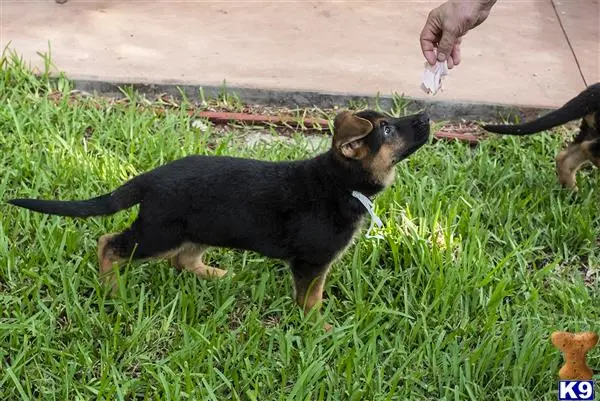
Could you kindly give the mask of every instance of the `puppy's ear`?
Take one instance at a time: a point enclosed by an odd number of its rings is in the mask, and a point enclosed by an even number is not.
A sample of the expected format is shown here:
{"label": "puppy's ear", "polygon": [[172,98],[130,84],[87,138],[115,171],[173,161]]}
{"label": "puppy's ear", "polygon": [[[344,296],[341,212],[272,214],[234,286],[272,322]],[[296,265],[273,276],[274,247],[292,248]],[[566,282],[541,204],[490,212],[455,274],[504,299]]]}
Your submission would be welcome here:
{"label": "puppy's ear", "polygon": [[333,144],[336,149],[342,153],[345,157],[359,159],[367,155],[362,139],[370,133],[373,129],[372,123],[368,120],[357,116],[347,111],[339,113],[335,118],[334,123],[334,131]]}

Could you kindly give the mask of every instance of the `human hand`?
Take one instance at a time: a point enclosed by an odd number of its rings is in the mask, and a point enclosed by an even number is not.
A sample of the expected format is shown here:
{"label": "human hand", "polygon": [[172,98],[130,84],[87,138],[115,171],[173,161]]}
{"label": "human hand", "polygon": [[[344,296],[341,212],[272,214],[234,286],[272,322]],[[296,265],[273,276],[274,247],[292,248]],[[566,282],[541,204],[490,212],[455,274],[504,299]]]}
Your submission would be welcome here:
{"label": "human hand", "polygon": [[487,19],[490,11],[496,0],[449,0],[430,12],[420,36],[420,43],[423,54],[430,65],[435,65],[436,61],[447,61],[449,70],[461,62],[460,44],[464,35]]}

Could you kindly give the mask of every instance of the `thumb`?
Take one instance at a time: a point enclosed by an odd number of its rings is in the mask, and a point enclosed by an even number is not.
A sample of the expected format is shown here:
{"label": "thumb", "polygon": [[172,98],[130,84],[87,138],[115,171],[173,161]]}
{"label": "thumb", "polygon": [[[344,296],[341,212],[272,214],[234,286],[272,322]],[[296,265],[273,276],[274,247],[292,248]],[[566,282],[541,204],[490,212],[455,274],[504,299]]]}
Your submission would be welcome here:
{"label": "thumb", "polygon": [[449,30],[444,30],[440,41],[438,45],[437,52],[437,57],[438,61],[445,61],[451,53],[454,47],[457,42],[457,35],[453,32]]}

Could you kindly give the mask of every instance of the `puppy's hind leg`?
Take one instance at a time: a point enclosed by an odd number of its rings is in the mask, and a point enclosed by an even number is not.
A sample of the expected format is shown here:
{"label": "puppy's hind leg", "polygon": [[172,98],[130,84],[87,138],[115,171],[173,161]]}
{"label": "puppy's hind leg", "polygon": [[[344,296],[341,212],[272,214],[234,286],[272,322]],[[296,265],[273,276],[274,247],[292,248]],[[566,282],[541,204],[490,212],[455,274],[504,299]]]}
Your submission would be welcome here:
{"label": "puppy's hind leg", "polygon": [[180,251],[171,261],[177,268],[182,269],[182,268],[194,273],[199,277],[203,279],[211,279],[223,277],[227,274],[226,270],[221,269],[207,265],[203,262],[202,258],[204,253],[208,248],[208,246],[196,244],[185,244]]}
{"label": "puppy's hind leg", "polygon": [[131,227],[120,233],[115,233],[103,235],[98,242],[98,255],[100,267],[100,275],[105,284],[110,285],[113,295],[117,289],[116,277],[113,271],[113,266],[118,263],[128,259],[141,260],[160,258],[166,258],[175,255],[179,252],[182,245],[182,240],[177,226],[162,226],[158,225],[152,226],[147,225],[143,226],[137,221]]}
{"label": "puppy's hind leg", "polygon": [[121,233],[109,233],[101,236],[98,241],[98,247],[99,273],[101,281],[106,285],[111,287],[111,292],[113,295],[116,291],[116,277],[113,270],[114,265],[123,259],[117,251],[114,245]]}

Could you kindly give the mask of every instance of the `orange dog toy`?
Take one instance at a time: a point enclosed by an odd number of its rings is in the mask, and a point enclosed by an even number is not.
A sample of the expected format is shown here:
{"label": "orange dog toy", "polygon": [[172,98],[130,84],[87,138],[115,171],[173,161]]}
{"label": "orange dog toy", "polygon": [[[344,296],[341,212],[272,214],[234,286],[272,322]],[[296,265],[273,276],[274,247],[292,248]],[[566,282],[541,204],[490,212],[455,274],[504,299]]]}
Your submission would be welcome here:
{"label": "orange dog toy", "polygon": [[559,376],[561,380],[591,380],[594,372],[586,365],[586,355],[589,350],[595,346],[598,341],[598,334],[591,332],[587,332],[575,334],[566,332],[555,332],[551,334],[551,341],[564,355],[565,363],[559,371]]}

